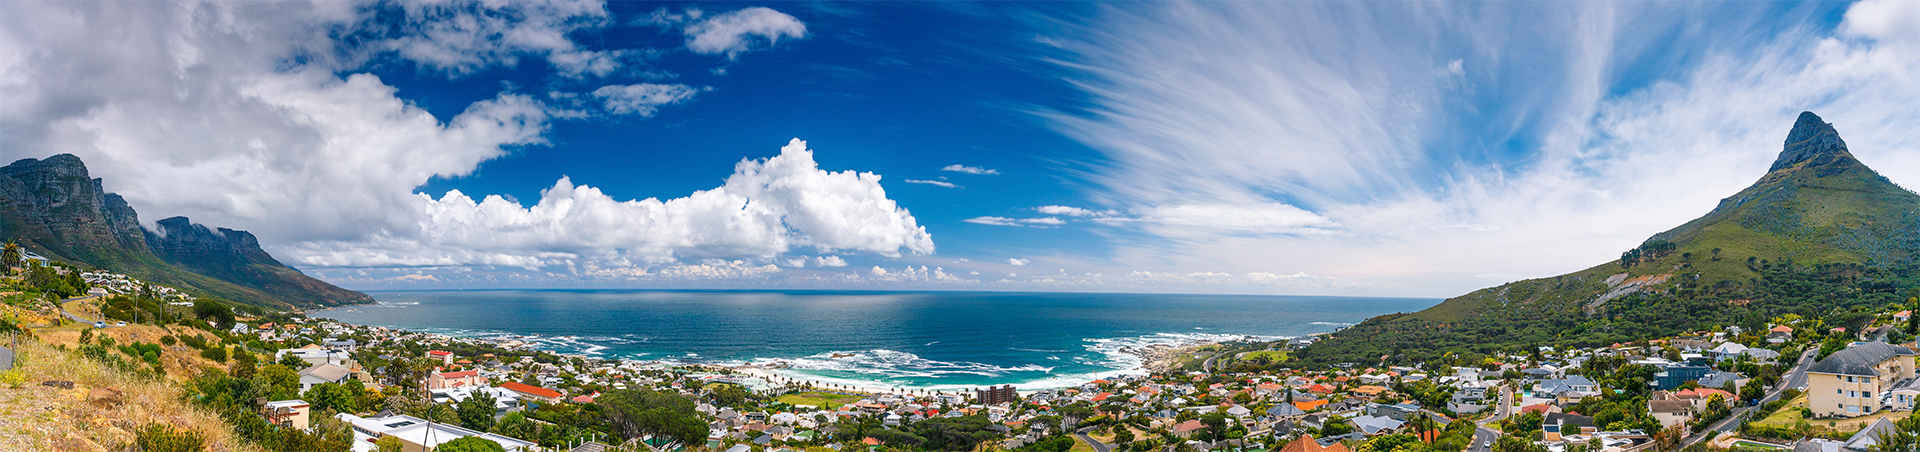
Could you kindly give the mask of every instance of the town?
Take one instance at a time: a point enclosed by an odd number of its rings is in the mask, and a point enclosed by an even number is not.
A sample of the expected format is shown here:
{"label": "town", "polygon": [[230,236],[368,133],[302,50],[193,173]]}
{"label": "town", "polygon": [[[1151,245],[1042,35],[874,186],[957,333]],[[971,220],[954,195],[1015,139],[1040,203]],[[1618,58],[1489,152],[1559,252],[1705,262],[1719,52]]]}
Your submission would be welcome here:
{"label": "town", "polygon": [[[749,452],[877,450],[1148,451],[1499,451],[1785,450],[1866,451],[1885,438],[1913,434],[1907,419],[1920,395],[1915,373],[1912,311],[1889,306],[1857,333],[1786,315],[1757,331],[1731,326],[1679,336],[1574,350],[1545,347],[1505,355],[1403,366],[1351,363],[1319,370],[1258,368],[1244,363],[1313,343],[1314,336],[1287,341],[1193,344],[1138,372],[1059,388],[986,387],[959,391],[851,387],[808,381],[803,374],[749,366],[691,365],[556,354],[511,338],[465,338],[348,324],[291,313],[234,310],[215,301],[170,302],[169,292],[121,275],[86,274],[92,295],[55,306],[17,277],[7,297],[9,326],[40,327],[39,338],[121,371],[173,378],[196,403],[220,414],[236,433],[271,450],[454,451],[478,441],[517,451],[619,450]],[[93,387],[88,400],[110,406],[115,394]],[[74,382],[51,378],[27,382],[49,388],[71,388]]]}

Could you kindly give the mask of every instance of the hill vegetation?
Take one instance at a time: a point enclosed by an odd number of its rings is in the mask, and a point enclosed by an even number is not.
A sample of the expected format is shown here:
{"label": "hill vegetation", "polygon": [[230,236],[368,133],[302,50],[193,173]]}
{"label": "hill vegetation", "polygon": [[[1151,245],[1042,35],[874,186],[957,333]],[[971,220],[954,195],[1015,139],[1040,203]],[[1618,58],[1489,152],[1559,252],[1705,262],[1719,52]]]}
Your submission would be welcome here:
{"label": "hill vegetation", "polygon": [[251,233],[222,228],[210,229],[180,216],[157,221],[157,231],[143,228],[135,211],[121,196],[103,191],[101,179],[91,178],[80,158],[63,153],[43,160],[24,159],[0,168],[0,241],[15,243],[45,258],[84,269],[101,269],[186,291],[200,297],[225,299],[250,305],[279,309],[371,303],[371,297],[314,279],[278,262],[264,251]]}
{"label": "hill vegetation", "polygon": [[1553,345],[1597,346],[1672,335],[1722,324],[1762,329],[1770,319],[1786,315],[1818,320],[1826,325],[1856,328],[1871,316],[1864,312],[1893,303],[1913,303],[1920,292],[1920,195],[1897,186],[1854,158],[1831,125],[1810,112],[1801,114],[1771,170],[1751,186],[1724,200],[1707,215],[1651,237],[1640,246],[1622,252],[1621,259],[1566,275],[1521,281],[1467,293],[1420,312],[1383,315],[1363,322],[1293,354],[1292,366],[1346,363],[1416,362]]}

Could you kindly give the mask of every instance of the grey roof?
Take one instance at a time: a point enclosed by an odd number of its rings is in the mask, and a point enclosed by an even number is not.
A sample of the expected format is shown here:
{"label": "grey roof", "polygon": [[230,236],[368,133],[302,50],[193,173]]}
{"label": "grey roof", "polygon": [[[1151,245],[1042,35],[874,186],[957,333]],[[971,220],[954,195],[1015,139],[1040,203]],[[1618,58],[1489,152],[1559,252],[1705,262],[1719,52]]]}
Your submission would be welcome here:
{"label": "grey roof", "polygon": [[1885,433],[1890,433],[1897,430],[1896,426],[1884,416],[1869,426],[1856,433],[1844,442],[1844,447],[1848,449],[1861,450],[1872,450],[1877,443],[1879,438]]}
{"label": "grey roof", "polygon": [[345,368],[328,363],[312,366],[303,370],[299,374],[304,376],[309,375],[319,378],[325,381],[334,382],[342,381],[346,377],[351,374],[351,371]]}
{"label": "grey roof", "polygon": [[1292,404],[1281,403],[1274,406],[1265,412],[1272,416],[1296,416],[1303,415],[1306,413]]}
{"label": "grey roof", "polygon": [[1912,356],[1916,354],[1910,349],[1881,342],[1871,342],[1862,344],[1833,353],[1828,358],[1813,365],[1807,372],[1843,375],[1876,376],[1871,367],[1895,356]]}
{"label": "grey roof", "polygon": [[1747,377],[1734,372],[1729,372],[1717,371],[1708,374],[1696,381],[1701,387],[1722,388],[1729,382],[1733,382]]}

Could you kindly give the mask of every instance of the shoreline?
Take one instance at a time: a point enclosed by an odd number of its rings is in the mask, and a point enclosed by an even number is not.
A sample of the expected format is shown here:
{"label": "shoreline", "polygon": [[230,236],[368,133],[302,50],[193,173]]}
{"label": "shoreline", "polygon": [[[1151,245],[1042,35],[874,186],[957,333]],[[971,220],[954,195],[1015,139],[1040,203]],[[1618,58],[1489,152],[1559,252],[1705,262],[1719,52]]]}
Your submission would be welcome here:
{"label": "shoreline", "polygon": [[[989,384],[891,384],[881,381],[813,375],[805,369],[787,367],[793,358],[761,358],[715,362],[685,362],[670,358],[653,359],[601,356],[577,352],[567,352],[544,347],[538,339],[572,337],[535,335],[501,332],[467,335],[422,331],[375,325],[366,325],[328,318],[315,317],[314,319],[371,328],[386,328],[393,331],[422,335],[435,340],[483,343],[512,350],[535,351],[565,357],[618,362],[623,366],[663,365],[693,369],[721,369],[767,382],[774,387],[793,385],[811,386],[823,390],[910,396],[931,396],[939,394],[971,395],[973,390],[991,386],[1012,385],[1021,393],[1032,393],[1044,390],[1076,387],[1091,381],[1127,375],[1150,375],[1170,371],[1180,358],[1198,348],[1239,340],[1283,340],[1289,337],[1246,335],[1208,335],[1213,337],[1172,339],[1174,343],[1156,343],[1137,346],[1124,346],[1111,351],[1129,358],[1120,361],[1129,365],[1123,368],[1108,368],[1087,373],[1060,375],[1020,382],[997,382]],[[1162,336],[1173,338],[1181,333],[1158,333],[1136,337],[1090,340],[1105,341]],[[588,345],[587,350],[604,349],[603,345]]]}

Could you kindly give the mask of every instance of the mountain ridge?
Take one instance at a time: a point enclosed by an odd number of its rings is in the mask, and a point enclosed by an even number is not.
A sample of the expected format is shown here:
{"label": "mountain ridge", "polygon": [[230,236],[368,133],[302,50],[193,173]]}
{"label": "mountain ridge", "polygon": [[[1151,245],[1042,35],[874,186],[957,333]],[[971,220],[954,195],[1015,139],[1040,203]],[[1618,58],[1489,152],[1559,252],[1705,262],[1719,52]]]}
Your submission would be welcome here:
{"label": "mountain ridge", "polygon": [[[1423,358],[1401,353],[1401,349],[1432,351],[1450,347],[1484,353],[1518,346],[1564,344],[1591,345],[1730,323],[1762,323],[1771,316],[1790,312],[1815,317],[1849,314],[1851,307],[1898,297],[1867,288],[1913,288],[1914,264],[1920,257],[1920,196],[1898,186],[1854,158],[1834,127],[1811,112],[1800,113],[1768,172],[1746,188],[1722,200],[1707,215],[1657,233],[1616,260],[1563,275],[1517,281],[1469,292],[1418,312],[1381,315],[1334,334],[1297,354],[1304,363],[1367,362],[1401,356]],[[1810,301],[1799,292],[1778,290],[1790,284],[1815,284],[1834,292],[1831,297]],[[1681,318],[1658,318],[1644,315],[1656,312]]]}
{"label": "mountain ridge", "polygon": [[119,195],[103,191],[101,179],[90,177],[82,159],[70,154],[60,154],[43,159],[20,159],[0,169],[0,238],[19,241],[25,247],[47,257],[72,264],[109,270],[193,293],[258,306],[278,308],[301,308],[371,303],[371,297],[314,279],[280,263],[259,247],[257,238],[247,232],[221,228],[216,232],[180,216],[157,221],[158,232],[145,229],[140,223],[136,211]]}

